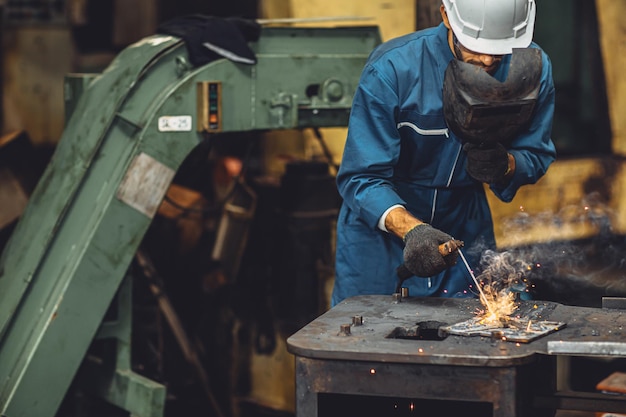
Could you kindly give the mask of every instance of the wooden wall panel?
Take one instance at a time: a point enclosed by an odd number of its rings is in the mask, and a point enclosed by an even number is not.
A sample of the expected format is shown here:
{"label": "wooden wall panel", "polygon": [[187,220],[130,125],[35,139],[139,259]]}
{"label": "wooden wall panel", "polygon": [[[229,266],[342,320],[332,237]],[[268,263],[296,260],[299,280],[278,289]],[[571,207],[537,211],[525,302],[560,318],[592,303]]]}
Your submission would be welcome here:
{"label": "wooden wall panel", "polygon": [[56,144],[62,133],[64,125],[64,76],[72,71],[75,54],[69,29],[61,27],[44,28],[31,27],[5,29],[3,33],[2,51],[3,133],[22,130],[26,131],[34,144]]}
{"label": "wooden wall panel", "polygon": [[626,2],[610,0],[596,0],[600,32],[600,37],[604,63],[609,107],[613,138],[612,142],[614,153],[621,155],[626,155],[626,108],[626,77],[624,77],[624,69],[626,65]]}

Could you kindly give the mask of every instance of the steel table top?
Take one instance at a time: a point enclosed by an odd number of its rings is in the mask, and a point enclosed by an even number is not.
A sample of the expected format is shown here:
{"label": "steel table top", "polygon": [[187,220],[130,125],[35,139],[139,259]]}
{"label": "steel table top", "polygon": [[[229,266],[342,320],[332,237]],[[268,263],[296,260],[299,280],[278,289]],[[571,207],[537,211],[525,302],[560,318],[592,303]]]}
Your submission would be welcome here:
{"label": "steel table top", "polygon": [[585,355],[626,354],[626,310],[605,309],[571,306],[542,301],[520,301],[520,309],[532,315],[535,320],[543,320],[566,323],[564,328],[526,343],[516,343],[491,337],[450,335],[442,339],[400,338],[389,337],[399,329],[409,329],[425,323],[445,326],[465,321],[474,317],[482,307],[478,299],[428,298],[409,297],[400,299],[390,296],[356,296],[343,301],[310,323],[287,339],[288,351],[297,356],[315,359],[361,360],[365,361],[490,367],[509,367],[532,362],[536,354],[576,354],[578,349]]}

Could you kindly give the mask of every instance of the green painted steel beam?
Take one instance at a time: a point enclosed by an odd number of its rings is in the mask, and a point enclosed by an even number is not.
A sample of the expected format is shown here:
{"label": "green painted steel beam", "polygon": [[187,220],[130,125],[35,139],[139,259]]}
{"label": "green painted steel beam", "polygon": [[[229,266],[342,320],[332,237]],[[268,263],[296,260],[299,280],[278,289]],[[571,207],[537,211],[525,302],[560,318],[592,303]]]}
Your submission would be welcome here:
{"label": "green painted steel beam", "polygon": [[[258,57],[257,65],[244,65],[222,59],[197,68],[190,66],[185,45],[180,39],[168,36],[151,36],[128,47],[118,55],[107,69],[79,88],[84,91],[76,103],[54,154],[0,259],[0,414],[10,417],[54,416],[82,361],[176,171],[188,154],[206,138],[219,133],[346,125],[352,96],[367,56],[381,40],[377,27],[311,29],[263,28],[259,41],[251,44]],[[199,86],[218,82],[221,89],[221,126],[218,132],[198,132],[199,120],[204,117],[203,100]],[[119,386],[127,386],[127,393],[146,384],[133,375],[120,376]]]}
{"label": "green painted steel beam", "polygon": [[137,417],[162,417],[164,413],[166,390],[165,386],[138,374],[128,369],[107,369],[96,363],[90,363],[86,360],[78,375],[89,383],[89,392],[124,410]]}

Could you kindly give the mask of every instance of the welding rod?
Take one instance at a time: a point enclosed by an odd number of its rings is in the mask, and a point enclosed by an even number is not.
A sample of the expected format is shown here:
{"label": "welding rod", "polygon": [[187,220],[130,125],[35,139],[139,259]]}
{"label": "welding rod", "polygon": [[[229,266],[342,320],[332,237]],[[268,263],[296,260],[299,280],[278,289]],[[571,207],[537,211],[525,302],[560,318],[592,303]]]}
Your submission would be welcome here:
{"label": "welding rod", "polygon": [[491,308],[491,307],[476,277],[473,272],[460,248],[459,247],[458,251],[461,258],[466,268],[474,282],[479,292],[481,297],[483,300],[488,311],[496,311]]}

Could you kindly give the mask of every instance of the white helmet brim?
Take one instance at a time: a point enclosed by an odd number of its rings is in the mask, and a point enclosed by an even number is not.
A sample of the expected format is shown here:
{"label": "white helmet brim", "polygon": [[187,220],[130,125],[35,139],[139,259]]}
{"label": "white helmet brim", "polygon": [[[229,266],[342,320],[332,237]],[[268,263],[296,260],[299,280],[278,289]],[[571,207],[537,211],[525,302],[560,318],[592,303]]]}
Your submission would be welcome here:
{"label": "white helmet brim", "polygon": [[[465,0],[443,0],[451,28],[461,45],[473,52],[492,55],[499,55],[510,54],[514,48],[527,48],[531,43],[533,38],[536,10],[535,0],[522,0],[528,3],[528,9],[524,16],[519,16],[519,11],[514,3],[507,6],[513,9],[506,9],[508,0],[480,0],[484,6],[482,12],[474,6],[470,6],[471,1]],[[463,1],[467,3],[460,5]],[[501,18],[502,14],[506,18]]]}

